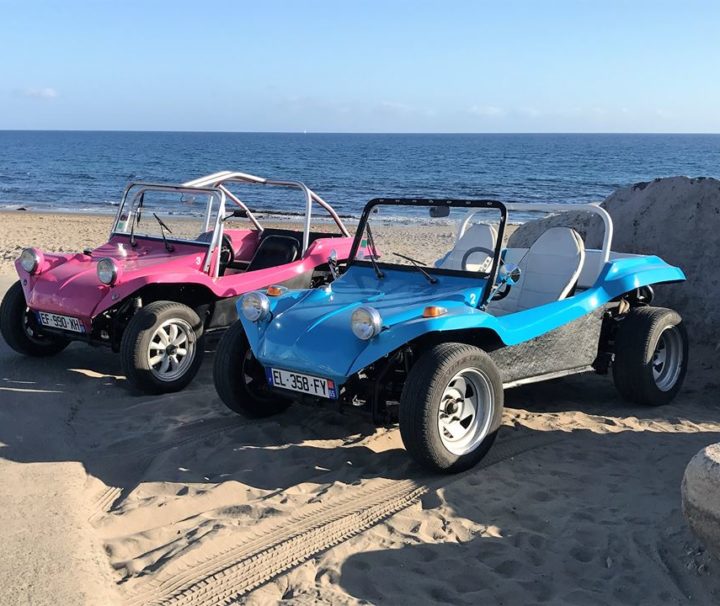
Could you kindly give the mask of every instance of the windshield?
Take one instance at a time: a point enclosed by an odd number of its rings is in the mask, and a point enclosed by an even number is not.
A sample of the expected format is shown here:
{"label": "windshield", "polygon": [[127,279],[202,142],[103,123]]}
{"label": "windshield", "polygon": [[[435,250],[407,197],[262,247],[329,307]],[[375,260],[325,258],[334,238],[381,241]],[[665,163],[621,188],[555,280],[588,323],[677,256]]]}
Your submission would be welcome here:
{"label": "windshield", "polygon": [[119,212],[113,233],[132,234],[136,237],[166,238],[177,241],[210,241],[204,236],[214,229],[220,207],[220,194],[204,191],[190,192],[168,191],[140,186],[131,188]]}
{"label": "windshield", "polygon": [[400,266],[410,266],[422,274],[435,274],[453,272],[478,274],[486,277],[492,270],[494,258],[499,252],[498,244],[504,232],[504,207],[497,202],[497,207],[467,206],[476,203],[463,201],[443,202],[419,200],[399,202],[388,200],[367,206],[356,236],[357,252],[353,263],[373,264],[374,260],[379,267]]}

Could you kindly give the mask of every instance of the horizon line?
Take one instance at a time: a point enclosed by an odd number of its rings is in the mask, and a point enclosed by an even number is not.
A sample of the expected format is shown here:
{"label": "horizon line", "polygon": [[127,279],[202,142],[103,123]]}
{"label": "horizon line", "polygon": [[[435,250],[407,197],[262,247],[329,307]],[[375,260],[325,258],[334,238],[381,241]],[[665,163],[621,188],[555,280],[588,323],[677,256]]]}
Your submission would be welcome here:
{"label": "horizon line", "polygon": [[176,134],[279,134],[318,135],[652,135],[698,135],[713,136],[720,135],[720,132],[680,131],[654,131],[650,132],[614,131],[473,131],[332,131],[319,131],[297,130],[288,131],[260,130],[237,131],[211,130],[174,130],[154,129],[148,130],[128,129],[20,129],[0,128],[0,132],[46,132],[69,133],[153,133]]}

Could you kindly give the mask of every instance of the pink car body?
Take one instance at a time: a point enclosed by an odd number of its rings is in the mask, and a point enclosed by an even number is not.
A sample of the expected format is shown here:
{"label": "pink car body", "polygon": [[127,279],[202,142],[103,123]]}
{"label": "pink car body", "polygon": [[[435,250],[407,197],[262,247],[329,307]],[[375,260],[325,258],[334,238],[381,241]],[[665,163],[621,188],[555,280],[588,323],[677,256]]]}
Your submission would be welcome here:
{"label": "pink car body", "polygon": [[[207,243],[191,244],[174,242],[175,250],[171,253],[166,250],[162,242],[139,238],[137,247],[133,249],[128,244],[129,236],[114,234],[108,242],[86,254],[65,254],[43,253],[43,261],[34,274],[25,271],[17,259],[15,266],[22,283],[28,307],[32,310],[54,313],[78,318],[83,323],[85,335],[92,335],[94,319],[150,286],[161,291],[163,286],[188,289],[191,285],[197,287],[209,303],[237,297],[245,293],[272,285],[299,282],[327,263],[331,252],[335,251],[338,259],[347,259],[352,243],[352,238],[319,238],[313,241],[302,257],[290,263],[246,273],[233,274],[214,278],[201,270],[208,247]],[[235,259],[249,262],[260,241],[259,232],[251,230],[225,230],[236,248]],[[96,266],[100,258],[110,258],[116,261],[120,270],[118,281],[113,285],[103,284],[98,278]]]}
{"label": "pink car body", "polygon": [[[181,302],[196,311],[204,324],[203,331],[225,327],[237,319],[235,302],[241,294],[275,285],[305,288],[332,278],[331,264],[347,259],[352,245],[352,238],[339,217],[331,207],[300,182],[274,181],[245,174],[225,171],[177,186],[132,183],[126,190],[108,242],[95,249],[73,254],[44,253],[32,248],[37,262],[32,271],[26,271],[20,258],[15,263],[30,317],[35,316],[39,332],[70,340],[81,340],[107,344],[119,351],[124,328],[136,310],[150,302],[159,300]],[[206,238],[192,241],[134,235],[130,226],[143,203],[138,193],[131,200],[127,194],[134,188],[146,191],[195,191],[216,196],[220,201],[213,228],[208,217]],[[304,230],[263,228],[247,206],[226,188],[232,182],[279,186],[298,189],[306,196]],[[272,237],[291,247],[296,245],[297,253],[289,262],[274,264],[261,256],[263,242]],[[310,228],[312,204],[321,206],[335,223],[338,233],[312,232]],[[240,207],[236,215],[250,220],[255,226],[250,229],[224,229],[226,198]],[[103,283],[99,277],[98,262],[103,259],[111,260],[116,272],[112,284]],[[73,319],[73,331],[42,322],[38,314],[53,318],[53,314]],[[231,247],[232,267],[223,267],[220,255],[225,253],[224,247]],[[261,268],[253,269],[259,255]]]}

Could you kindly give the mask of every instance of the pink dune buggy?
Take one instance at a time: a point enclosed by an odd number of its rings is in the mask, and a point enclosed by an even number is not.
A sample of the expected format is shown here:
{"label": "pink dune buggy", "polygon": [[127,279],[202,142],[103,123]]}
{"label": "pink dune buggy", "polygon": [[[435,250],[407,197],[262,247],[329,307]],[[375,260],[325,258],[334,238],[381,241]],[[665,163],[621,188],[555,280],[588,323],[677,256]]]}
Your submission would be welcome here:
{"label": "pink dune buggy", "polygon": [[[7,292],[0,307],[0,331],[11,348],[29,356],[48,356],[60,352],[74,339],[107,346],[120,353],[123,369],[130,383],[144,391],[154,393],[179,391],[192,380],[202,361],[206,333],[226,327],[237,319],[235,302],[241,294],[270,286],[279,294],[287,288],[309,288],[333,279],[336,260],[347,259],[353,240],[334,209],[301,182],[271,180],[237,172],[223,171],[179,185],[133,183],[125,189],[107,244],[75,254],[50,254],[35,248],[25,249],[15,264],[20,278]],[[302,197],[301,208],[294,216],[303,222],[303,229],[263,227],[237,189],[254,192],[263,185],[273,201],[289,202],[291,196]],[[318,207],[330,216],[323,231],[313,231],[313,208]]]}

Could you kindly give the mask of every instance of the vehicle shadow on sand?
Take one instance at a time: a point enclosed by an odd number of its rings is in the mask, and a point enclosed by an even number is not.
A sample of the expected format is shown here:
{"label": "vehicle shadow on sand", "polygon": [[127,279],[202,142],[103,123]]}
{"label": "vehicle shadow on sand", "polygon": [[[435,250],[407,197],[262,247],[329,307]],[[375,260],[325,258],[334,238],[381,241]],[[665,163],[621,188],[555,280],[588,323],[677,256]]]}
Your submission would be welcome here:
{"label": "vehicle shadow on sand", "polygon": [[[424,498],[421,506],[392,517],[375,538],[385,549],[355,552],[340,561],[320,561],[317,578],[334,578],[337,584],[354,598],[378,604],[481,603],[623,604],[716,603],[720,597],[720,561],[712,559],[688,530],[681,511],[680,486],[685,467],[696,451],[720,439],[720,409],[711,390],[692,390],[693,384],[704,385],[713,378],[707,367],[691,374],[688,390],[680,394],[674,404],[653,409],[639,408],[620,401],[610,381],[586,375],[511,390],[506,394],[506,424],[514,425],[519,434],[532,431],[547,435],[551,443],[511,459],[452,477]],[[505,426],[498,442],[512,438],[513,431]]]}
{"label": "vehicle shadow on sand", "polygon": [[[344,413],[318,406],[296,405],[280,416],[251,422],[226,410],[212,389],[210,351],[195,382],[183,392],[161,396],[128,396],[117,355],[73,344],[57,358],[42,360],[17,357],[0,344],[0,457],[17,462],[79,461],[91,476],[121,491],[110,507],[117,508],[139,486],[159,482],[166,491],[153,497],[156,505],[188,499],[229,482],[245,491],[239,504],[265,499],[281,491],[301,492],[305,485],[346,488],[372,478],[411,479],[422,485],[441,483],[422,498],[422,503],[396,515],[373,530],[373,543],[383,549],[353,548],[354,539],[336,549],[343,555],[333,561],[333,549],[318,559],[315,590],[321,591],[326,580],[358,599],[381,603],[565,602],[570,603],[663,603],[697,595],[701,602],[720,587],[700,567],[695,544],[685,528],[680,509],[679,487],[684,467],[696,451],[719,438],[717,421],[720,411],[704,387],[711,374],[698,371],[675,403],[656,409],[644,409],[620,403],[610,380],[592,376],[570,378],[508,391],[505,421],[497,444],[525,436],[543,435],[547,445],[484,468],[447,478],[429,475],[407,459],[396,431],[377,430],[354,410]],[[161,559],[147,573],[165,564]],[[311,498],[322,498],[324,487]]]}
{"label": "vehicle shadow on sand", "polygon": [[[119,487],[126,494],[141,482],[176,482],[182,484],[234,481],[262,490],[282,490],[335,469],[338,481],[352,481],[384,472],[385,464],[376,465],[377,455],[360,443],[376,432],[366,416],[351,411],[341,414],[336,409],[308,406],[293,406],[284,414],[269,419],[247,420],[224,408],[212,386],[212,349],[208,353],[196,380],[183,392],[153,396],[137,394],[127,389],[117,356],[106,350],[92,350],[75,343],[57,357],[42,360],[17,356],[0,343],[0,457],[17,462],[79,461],[90,474],[109,486]],[[409,464],[402,450],[395,449],[391,477],[401,477]]]}

